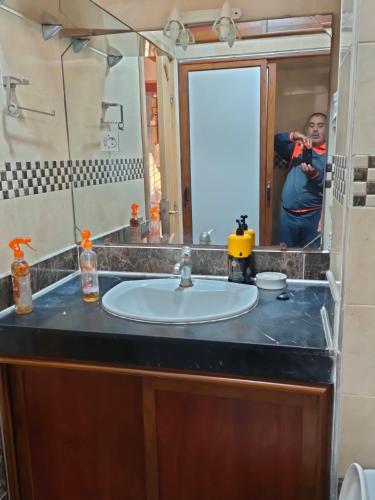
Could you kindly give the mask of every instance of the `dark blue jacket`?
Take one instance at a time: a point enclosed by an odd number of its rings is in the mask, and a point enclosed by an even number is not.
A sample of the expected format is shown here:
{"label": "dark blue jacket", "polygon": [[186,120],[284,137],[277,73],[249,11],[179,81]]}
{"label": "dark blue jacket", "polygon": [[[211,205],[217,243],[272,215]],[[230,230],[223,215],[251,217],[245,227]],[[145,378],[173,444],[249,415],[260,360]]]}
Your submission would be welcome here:
{"label": "dark blue jacket", "polygon": [[312,166],[318,171],[319,175],[315,179],[310,179],[304,174],[300,168],[302,160],[302,153],[294,157],[293,156],[296,143],[291,141],[289,133],[280,133],[275,136],[275,149],[280,156],[289,162],[290,166],[288,174],[282,192],[282,203],[284,208],[288,210],[296,210],[308,208],[321,207],[323,202],[323,186],[325,169],[327,157],[326,153],[319,154],[314,148],[312,151]]}

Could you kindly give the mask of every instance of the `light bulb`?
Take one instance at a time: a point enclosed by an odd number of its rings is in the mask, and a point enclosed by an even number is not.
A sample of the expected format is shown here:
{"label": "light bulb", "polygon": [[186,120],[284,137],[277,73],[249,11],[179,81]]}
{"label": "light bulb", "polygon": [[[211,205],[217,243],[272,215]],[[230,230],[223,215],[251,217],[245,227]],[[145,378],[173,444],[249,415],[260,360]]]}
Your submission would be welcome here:
{"label": "light bulb", "polygon": [[189,41],[189,34],[186,28],[181,31],[178,41],[178,44],[186,51],[188,47]]}
{"label": "light bulb", "polygon": [[240,36],[236,26],[232,18],[228,17],[219,17],[215,22],[211,30],[218,35],[220,41],[228,42],[229,47],[232,47],[236,39],[240,39]]}
{"label": "light bulb", "polygon": [[227,39],[230,33],[231,23],[229,18],[225,17],[223,17],[219,22],[218,27],[220,40],[225,41],[227,41]]}
{"label": "light bulb", "polygon": [[171,41],[172,39],[175,44],[180,34],[181,28],[179,21],[175,20],[171,20],[169,24],[169,30]]}

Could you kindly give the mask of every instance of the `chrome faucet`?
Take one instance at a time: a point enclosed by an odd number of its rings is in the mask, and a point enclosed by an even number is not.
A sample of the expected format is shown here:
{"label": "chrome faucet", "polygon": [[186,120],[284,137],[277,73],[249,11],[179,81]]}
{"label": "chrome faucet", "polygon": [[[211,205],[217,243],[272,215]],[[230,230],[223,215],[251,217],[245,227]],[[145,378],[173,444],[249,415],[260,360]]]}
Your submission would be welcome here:
{"label": "chrome faucet", "polygon": [[187,246],[182,248],[181,254],[181,258],[180,262],[176,263],[174,267],[173,274],[181,276],[180,287],[185,288],[194,286],[191,277],[192,266],[191,257],[191,248]]}

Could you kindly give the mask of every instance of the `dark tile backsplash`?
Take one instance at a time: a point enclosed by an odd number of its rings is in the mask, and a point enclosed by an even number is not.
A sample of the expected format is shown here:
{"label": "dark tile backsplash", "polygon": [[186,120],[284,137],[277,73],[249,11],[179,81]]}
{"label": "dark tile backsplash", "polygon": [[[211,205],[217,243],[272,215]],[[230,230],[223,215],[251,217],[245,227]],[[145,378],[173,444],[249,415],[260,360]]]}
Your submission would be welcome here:
{"label": "dark tile backsplash", "polygon": [[3,278],[0,278],[0,311],[12,305],[13,303],[12,299],[11,286],[11,280],[10,276],[7,276]]}
{"label": "dark tile backsplash", "polygon": [[304,279],[319,280],[325,280],[326,276],[325,274],[328,269],[329,271],[330,263],[330,254],[327,252],[319,252],[321,253],[313,252],[307,252],[303,254],[304,256]]}
{"label": "dark tile backsplash", "polygon": [[[179,247],[104,246],[94,246],[98,256],[98,266],[100,270],[123,272],[148,272],[171,273],[175,264],[179,259],[181,252]],[[254,250],[251,261],[253,274],[264,271],[275,271],[284,272],[289,278],[300,279],[325,279],[325,273],[329,268],[329,254],[325,252],[315,252],[260,250]],[[227,250],[220,248],[202,248],[194,247],[192,251],[193,273],[205,275],[227,275]]]}
{"label": "dark tile backsplash", "polygon": [[254,275],[260,272],[271,271],[275,271],[285,273],[290,278],[297,278],[295,279],[303,278],[303,253],[296,251],[286,251],[282,252],[270,251],[255,251],[252,255],[252,271]]}

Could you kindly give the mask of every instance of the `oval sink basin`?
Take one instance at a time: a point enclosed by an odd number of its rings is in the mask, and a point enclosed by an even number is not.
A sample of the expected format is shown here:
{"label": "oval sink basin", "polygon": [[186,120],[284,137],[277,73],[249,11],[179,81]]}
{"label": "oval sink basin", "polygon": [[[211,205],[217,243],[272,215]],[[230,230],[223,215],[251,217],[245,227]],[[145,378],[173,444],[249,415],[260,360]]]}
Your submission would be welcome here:
{"label": "oval sink basin", "polygon": [[246,313],[257,304],[258,296],[258,290],[256,286],[238,284],[222,281],[198,279],[193,280],[193,287],[185,288],[179,288],[179,278],[151,279],[132,281],[124,281],[110,290],[103,296],[102,303],[103,308],[110,314],[127,319],[144,322],[178,324],[197,323],[217,321],[235,317]]}

